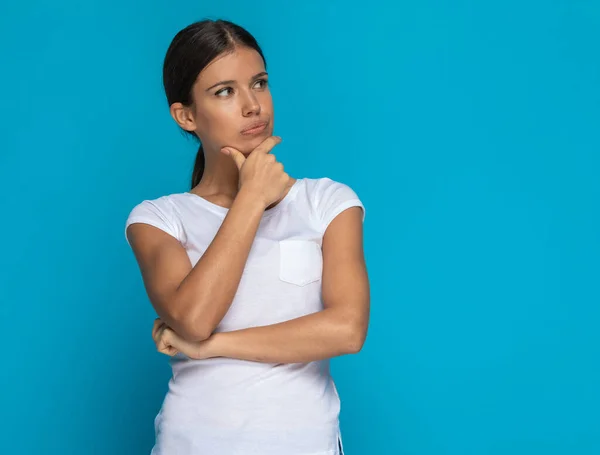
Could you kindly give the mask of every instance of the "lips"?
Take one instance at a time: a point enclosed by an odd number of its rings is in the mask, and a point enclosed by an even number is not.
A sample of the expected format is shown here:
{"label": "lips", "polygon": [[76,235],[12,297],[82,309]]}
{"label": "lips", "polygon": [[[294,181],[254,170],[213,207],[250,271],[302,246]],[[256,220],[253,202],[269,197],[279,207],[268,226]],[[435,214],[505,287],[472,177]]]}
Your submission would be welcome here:
{"label": "lips", "polygon": [[259,132],[263,130],[268,124],[268,122],[260,121],[259,122],[255,122],[245,127],[241,132],[243,134],[250,134]]}

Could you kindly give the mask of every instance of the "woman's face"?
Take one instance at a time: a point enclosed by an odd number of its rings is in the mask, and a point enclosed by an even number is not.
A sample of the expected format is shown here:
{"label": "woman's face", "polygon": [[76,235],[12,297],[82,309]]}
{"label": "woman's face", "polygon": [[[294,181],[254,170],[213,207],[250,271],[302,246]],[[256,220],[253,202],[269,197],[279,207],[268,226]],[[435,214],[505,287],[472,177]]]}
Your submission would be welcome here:
{"label": "woman's face", "polygon": [[[247,155],[266,138],[273,134],[273,104],[263,61],[259,53],[252,49],[238,46],[234,52],[219,57],[209,64],[199,75],[193,87],[194,104],[191,108],[190,114],[193,119],[193,129],[198,135],[205,149],[219,150],[225,146],[232,146]],[[256,123],[265,124],[261,130],[244,131]]]}

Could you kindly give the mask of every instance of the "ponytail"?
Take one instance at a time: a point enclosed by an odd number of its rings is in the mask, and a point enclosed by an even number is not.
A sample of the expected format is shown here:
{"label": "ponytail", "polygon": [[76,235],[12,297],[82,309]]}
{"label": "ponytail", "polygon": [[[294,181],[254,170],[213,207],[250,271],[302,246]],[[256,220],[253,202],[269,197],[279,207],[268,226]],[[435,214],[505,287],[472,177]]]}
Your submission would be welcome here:
{"label": "ponytail", "polygon": [[197,153],[192,174],[191,185],[192,190],[199,183],[203,175],[204,170],[205,166],[205,158],[202,144],[200,145]]}

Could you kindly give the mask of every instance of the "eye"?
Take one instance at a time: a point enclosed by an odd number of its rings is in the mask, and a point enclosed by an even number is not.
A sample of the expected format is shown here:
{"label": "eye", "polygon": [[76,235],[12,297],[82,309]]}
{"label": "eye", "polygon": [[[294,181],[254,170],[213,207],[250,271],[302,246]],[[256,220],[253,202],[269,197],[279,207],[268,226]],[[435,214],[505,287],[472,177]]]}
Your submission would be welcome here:
{"label": "eye", "polygon": [[266,88],[268,84],[268,80],[266,79],[259,79],[258,81],[257,79],[257,84],[260,83],[262,84],[262,87],[260,88]]}
{"label": "eye", "polygon": [[[226,97],[232,93],[233,89],[230,87],[226,87],[216,92],[215,95],[219,97]],[[262,84],[259,88],[263,89],[267,87],[268,85],[268,80],[263,78],[256,81],[255,85],[258,84]]]}
{"label": "eye", "polygon": [[216,92],[215,95],[219,97],[226,97],[221,95],[228,91],[232,90],[232,88],[230,87],[226,87]]}

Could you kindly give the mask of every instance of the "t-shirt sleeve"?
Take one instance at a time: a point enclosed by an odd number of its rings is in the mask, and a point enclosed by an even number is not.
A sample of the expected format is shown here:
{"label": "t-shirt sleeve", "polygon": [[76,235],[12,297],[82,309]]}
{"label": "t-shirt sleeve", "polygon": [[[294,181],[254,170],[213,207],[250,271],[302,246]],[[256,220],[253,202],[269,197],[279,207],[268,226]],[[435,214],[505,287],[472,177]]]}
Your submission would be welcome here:
{"label": "t-shirt sleeve", "polygon": [[319,182],[317,194],[317,212],[319,221],[321,225],[321,232],[324,232],[335,217],[348,208],[355,206],[361,207],[363,214],[363,222],[365,218],[365,207],[354,190],[349,185],[326,178]]}
{"label": "t-shirt sleeve", "polygon": [[169,234],[179,240],[179,231],[175,222],[174,222],[172,214],[164,204],[159,204],[160,201],[144,200],[133,208],[128,216],[125,226],[125,236],[128,243],[129,243],[126,232],[128,227],[132,224],[137,223],[142,223],[151,225]]}

